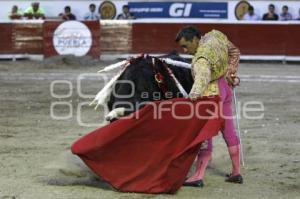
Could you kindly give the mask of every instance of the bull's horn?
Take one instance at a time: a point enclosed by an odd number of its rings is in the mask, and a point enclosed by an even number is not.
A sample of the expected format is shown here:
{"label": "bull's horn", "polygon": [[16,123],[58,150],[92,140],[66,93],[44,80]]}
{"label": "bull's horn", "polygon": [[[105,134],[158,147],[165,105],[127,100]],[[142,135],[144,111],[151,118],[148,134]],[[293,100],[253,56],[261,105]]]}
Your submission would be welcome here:
{"label": "bull's horn", "polygon": [[123,61],[117,63],[107,66],[103,69],[98,71],[98,73],[105,72],[107,72],[121,67],[127,64],[128,62],[127,60],[123,60]]}
{"label": "bull's horn", "polygon": [[191,64],[190,64],[180,61],[173,60],[169,58],[160,58],[160,60],[164,61],[166,63],[171,65],[180,67],[184,68],[191,69]]}

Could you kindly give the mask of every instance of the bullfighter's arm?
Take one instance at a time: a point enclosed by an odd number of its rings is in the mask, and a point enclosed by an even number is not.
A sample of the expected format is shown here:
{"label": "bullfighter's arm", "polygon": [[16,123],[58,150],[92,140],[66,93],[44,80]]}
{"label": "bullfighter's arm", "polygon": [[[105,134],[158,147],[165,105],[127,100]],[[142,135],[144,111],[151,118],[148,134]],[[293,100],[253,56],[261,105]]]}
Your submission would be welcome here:
{"label": "bullfighter's arm", "polygon": [[194,83],[190,92],[190,98],[195,99],[201,96],[201,95],[207,87],[211,79],[211,67],[209,62],[204,58],[199,58],[193,65],[193,69]]}
{"label": "bullfighter's arm", "polygon": [[229,60],[228,67],[226,75],[226,78],[229,83],[232,83],[237,75],[238,65],[239,67],[240,55],[240,51],[233,43],[229,41],[228,46],[228,54]]}

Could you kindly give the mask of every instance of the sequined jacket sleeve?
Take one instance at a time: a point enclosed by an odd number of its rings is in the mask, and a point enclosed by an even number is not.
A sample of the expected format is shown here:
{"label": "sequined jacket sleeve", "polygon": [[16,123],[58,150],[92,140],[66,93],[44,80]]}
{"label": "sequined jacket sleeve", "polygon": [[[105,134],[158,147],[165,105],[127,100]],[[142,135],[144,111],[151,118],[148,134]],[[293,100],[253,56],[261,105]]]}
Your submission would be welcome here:
{"label": "sequined jacket sleeve", "polygon": [[204,58],[200,58],[195,62],[193,63],[192,72],[194,79],[194,83],[190,93],[195,93],[199,98],[201,95],[207,87],[211,80],[211,70],[209,62]]}
{"label": "sequined jacket sleeve", "polygon": [[229,41],[228,44],[228,54],[229,60],[228,67],[227,71],[231,74],[235,74],[237,72],[240,59],[240,51],[234,44]]}

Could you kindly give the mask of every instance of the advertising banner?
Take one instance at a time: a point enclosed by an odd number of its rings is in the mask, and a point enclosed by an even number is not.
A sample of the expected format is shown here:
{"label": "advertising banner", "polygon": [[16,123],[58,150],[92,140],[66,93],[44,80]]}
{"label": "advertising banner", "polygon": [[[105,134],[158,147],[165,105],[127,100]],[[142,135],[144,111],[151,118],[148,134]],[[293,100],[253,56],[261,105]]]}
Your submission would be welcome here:
{"label": "advertising banner", "polygon": [[136,18],[195,18],[224,19],[228,19],[228,2],[181,2],[183,3],[177,2],[129,2],[130,12],[133,13]]}

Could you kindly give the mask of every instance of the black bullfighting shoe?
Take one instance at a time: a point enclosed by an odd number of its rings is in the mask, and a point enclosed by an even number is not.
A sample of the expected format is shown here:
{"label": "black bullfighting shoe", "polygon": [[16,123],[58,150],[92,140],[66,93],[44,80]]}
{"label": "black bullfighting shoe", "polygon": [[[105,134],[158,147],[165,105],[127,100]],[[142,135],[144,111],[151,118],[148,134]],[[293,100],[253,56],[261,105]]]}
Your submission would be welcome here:
{"label": "black bullfighting shoe", "polygon": [[239,174],[237,175],[233,175],[235,176],[230,175],[226,175],[227,178],[224,180],[227,182],[236,183],[243,184],[243,177]]}
{"label": "black bullfighting shoe", "polygon": [[196,181],[189,182],[185,182],[184,181],[183,186],[198,187],[203,187],[204,185],[203,180],[198,180]]}

